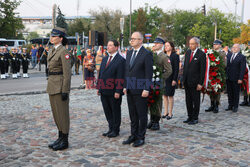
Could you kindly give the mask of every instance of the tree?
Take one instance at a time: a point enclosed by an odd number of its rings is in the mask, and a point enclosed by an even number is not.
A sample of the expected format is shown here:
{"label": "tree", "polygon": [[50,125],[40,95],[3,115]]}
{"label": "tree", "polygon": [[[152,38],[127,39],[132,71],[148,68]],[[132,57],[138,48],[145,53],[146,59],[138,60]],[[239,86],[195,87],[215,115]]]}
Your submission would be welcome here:
{"label": "tree", "polygon": [[29,35],[28,35],[26,40],[29,41],[32,39],[37,38],[39,38],[39,36],[37,32],[30,32]]}
{"label": "tree", "polygon": [[234,43],[245,44],[247,45],[250,40],[250,20],[248,20],[248,24],[242,24],[241,27],[241,32],[240,37],[234,38],[233,41]]}
{"label": "tree", "polygon": [[221,39],[223,41],[223,45],[232,45],[233,41],[231,40],[239,35],[239,23],[235,22],[235,17],[231,14],[227,15],[221,12],[217,9],[211,9],[207,14],[207,16],[201,16],[198,21],[190,30],[190,35],[200,37],[201,41],[201,45],[207,47],[211,47],[214,40],[215,26],[215,22],[217,25],[217,39]]}
{"label": "tree", "polygon": [[80,34],[82,34],[84,31],[85,35],[88,35],[88,33],[91,27],[91,19],[82,18],[78,18],[74,20],[74,22],[69,24],[68,29],[68,35],[73,36],[75,36],[75,33],[78,32]]}
{"label": "tree", "polygon": [[56,18],[56,26],[58,27],[65,28],[67,31],[68,27],[68,23],[67,25],[64,15],[65,17],[64,13],[63,15],[59,7],[58,8],[58,16]]}
{"label": "tree", "polygon": [[120,18],[123,17],[123,12],[122,14],[121,10],[111,10],[107,8],[103,9],[105,8],[100,7],[97,11],[91,10],[89,12],[93,18],[94,16],[95,18],[95,22],[92,24],[91,29],[92,30],[98,31],[101,32],[107,32],[109,40],[110,39],[118,39],[120,36]]}
{"label": "tree", "polygon": [[23,36],[19,33],[21,33],[21,31],[24,27],[22,23],[22,20],[15,15],[19,14],[14,12],[16,8],[20,5],[20,1],[16,0],[3,0],[1,1],[0,2],[0,25],[1,29],[0,33],[0,37],[5,38],[20,38]]}

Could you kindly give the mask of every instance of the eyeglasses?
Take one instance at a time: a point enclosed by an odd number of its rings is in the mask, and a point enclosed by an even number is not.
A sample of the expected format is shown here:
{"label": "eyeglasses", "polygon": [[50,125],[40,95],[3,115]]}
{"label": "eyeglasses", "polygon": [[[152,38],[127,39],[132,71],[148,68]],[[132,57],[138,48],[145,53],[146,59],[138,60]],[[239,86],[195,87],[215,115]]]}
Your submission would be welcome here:
{"label": "eyeglasses", "polygon": [[130,41],[141,40],[141,38],[129,38]]}

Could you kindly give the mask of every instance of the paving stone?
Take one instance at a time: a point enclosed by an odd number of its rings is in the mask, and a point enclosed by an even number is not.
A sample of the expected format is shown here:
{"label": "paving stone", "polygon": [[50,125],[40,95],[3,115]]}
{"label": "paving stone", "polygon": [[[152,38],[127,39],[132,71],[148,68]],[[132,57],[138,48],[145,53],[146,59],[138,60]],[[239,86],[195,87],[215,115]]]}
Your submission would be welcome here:
{"label": "paving stone", "polygon": [[240,107],[238,113],[225,112],[224,109],[227,105],[227,96],[222,93],[220,111],[218,114],[203,112],[210,102],[207,96],[201,106],[199,124],[192,126],[181,123],[187,118],[186,113],[186,109],[184,101],[184,90],[176,90],[174,109],[174,117],[170,120],[163,119],[160,123],[161,129],[157,131],[148,130],[146,136],[145,145],[136,149],[130,145],[122,145],[122,141],[126,139],[130,134],[130,122],[127,105],[127,101],[125,96],[123,97],[122,110],[122,121],[121,125],[120,136],[115,138],[110,139],[102,136],[103,132],[107,131],[108,127],[101,104],[100,99],[96,94],[96,90],[72,90],[70,98],[70,109],[71,125],[69,137],[69,149],[55,152],[46,146],[57,138],[57,130],[53,119],[47,94],[14,96],[0,96],[0,162],[0,167],[27,166],[57,166],[61,167],[66,166],[87,166],[91,167],[100,166],[145,166],[150,167],[155,166],[159,167],[172,166],[219,166],[238,166],[243,167],[250,166],[250,133],[248,128],[250,125],[250,115],[249,108],[245,107]]}

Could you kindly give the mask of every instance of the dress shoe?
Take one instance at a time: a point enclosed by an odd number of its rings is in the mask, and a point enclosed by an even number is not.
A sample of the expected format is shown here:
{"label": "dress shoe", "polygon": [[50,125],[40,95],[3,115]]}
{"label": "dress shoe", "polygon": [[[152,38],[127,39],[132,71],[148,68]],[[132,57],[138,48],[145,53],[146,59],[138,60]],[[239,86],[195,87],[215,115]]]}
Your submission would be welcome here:
{"label": "dress shoe", "polygon": [[153,125],[152,121],[150,121],[147,126],[147,129],[151,129],[152,125]]}
{"label": "dress shoe", "polygon": [[232,106],[228,106],[228,108],[224,110],[227,110],[225,111],[233,110],[233,107]]}
{"label": "dress shoe", "polygon": [[130,144],[134,142],[135,141],[136,141],[135,137],[133,136],[128,136],[130,137],[126,140],[122,142],[124,143],[121,143],[125,145],[126,144]]}
{"label": "dress shoe", "polygon": [[162,118],[166,118],[168,115],[167,113],[166,115],[162,115]]}
{"label": "dress shoe", "polygon": [[110,129],[109,131],[102,134],[103,136],[107,136],[108,134],[112,132]]}
{"label": "dress shoe", "polygon": [[172,119],[173,115],[173,113],[170,117],[168,114],[167,119],[168,120]]}
{"label": "dress shoe", "polygon": [[189,118],[186,120],[182,122],[184,123],[188,123],[193,119]]}
{"label": "dress shoe", "polygon": [[160,128],[159,122],[154,122],[151,128],[149,129],[154,130],[159,130]]}
{"label": "dress shoe", "polygon": [[47,146],[52,149],[54,145],[57,145],[60,141],[62,137],[62,132],[60,130],[58,133],[58,139],[52,143]]}
{"label": "dress shoe", "polygon": [[112,132],[108,134],[107,133],[107,137],[112,138],[119,136],[119,133]]}
{"label": "dress shoe", "polygon": [[238,110],[238,108],[234,107],[233,109],[233,113],[234,111],[236,113]]}
{"label": "dress shoe", "polygon": [[53,149],[54,151],[67,149],[68,147],[68,134],[62,134],[62,138],[59,143],[53,146]]}
{"label": "dress shoe", "polygon": [[144,140],[136,140],[133,145],[133,147],[138,147],[144,145]]}
{"label": "dress shoe", "polygon": [[188,122],[189,125],[193,125],[198,124],[198,120],[190,120],[192,121]]}

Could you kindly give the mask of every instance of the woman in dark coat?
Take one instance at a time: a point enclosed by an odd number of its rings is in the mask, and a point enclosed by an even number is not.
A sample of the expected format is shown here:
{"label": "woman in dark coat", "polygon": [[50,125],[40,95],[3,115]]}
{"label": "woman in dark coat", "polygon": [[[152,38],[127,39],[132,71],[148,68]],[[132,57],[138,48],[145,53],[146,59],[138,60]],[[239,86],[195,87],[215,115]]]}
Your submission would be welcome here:
{"label": "woman in dark coat", "polygon": [[172,113],[174,101],[175,88],[176,88],[178,82],[177,82],[179,70],[179,55],[176,54],[174,44],[171,42],[166,42],[165,45],[165,52],[169,58],[171,62],[172,68],[172,73],[169,78],[166,79],[165,86],[165,90],[163,98],[164,100],[164,105],[165,111],[163,116],[162,117],[164,118],[171,119],[173,115]]}

